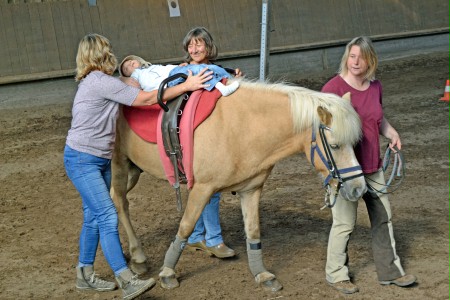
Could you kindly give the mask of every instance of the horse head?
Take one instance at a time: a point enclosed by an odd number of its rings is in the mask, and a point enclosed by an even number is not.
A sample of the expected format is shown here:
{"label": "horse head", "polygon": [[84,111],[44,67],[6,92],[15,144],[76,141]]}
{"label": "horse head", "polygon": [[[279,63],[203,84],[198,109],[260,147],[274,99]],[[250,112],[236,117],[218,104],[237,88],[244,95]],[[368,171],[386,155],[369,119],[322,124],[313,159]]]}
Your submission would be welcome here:
{"label": "horse head", "polygon": [[[320,120],[319,125],[312,128],[311,141],[310,161],[323,177],[324,181],[323,185],[326,190],[326,205],[330,207],[333,206],[339,193],[345,199],[351,201],[357,201],[367,190],[366,185],[361,168],[354,153],[353,147],[354,141],[351,144],[350,140],[341,138],[343,134],[338,134],[342,131],[355,129],[347,127],[354,125],[351,121],[347,124],[341,122],[341,124],[335,124],[333,116],[327,108],[319,105],[316,110]],[[320,158],[315,161],[315,153]],[[349,117],[354,119],[354,114]]]}

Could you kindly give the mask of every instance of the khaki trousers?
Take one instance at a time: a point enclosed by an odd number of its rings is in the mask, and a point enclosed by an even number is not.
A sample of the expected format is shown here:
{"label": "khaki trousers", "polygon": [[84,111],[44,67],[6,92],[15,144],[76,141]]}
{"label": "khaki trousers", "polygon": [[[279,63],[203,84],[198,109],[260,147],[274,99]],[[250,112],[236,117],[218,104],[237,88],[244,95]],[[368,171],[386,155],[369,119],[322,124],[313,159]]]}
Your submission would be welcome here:
{"label": "khaki trousers", "polygon": [[[393,280],[406,274],[405,273],[400,263],[400,259],[397,255],[391,219],[391,210],[389,201],[387,195],[378,193],[368,190],[363,196],[369,216],[371,226],[372,248],[374,260],[379,281]],[[326,280],[331,283],[350,280],[349,275],[348,264],[349,260],[347,250],[349,239],[356,223],[358,202],[351,202],[344,199],[339,196],[332,210],[333,221],[330,233],[327,252],[326,273]],[[383,185],[385,183],[383,171],[379,170],[378,172],[364,176],[370,180],[365,180],[376,189],[380,190],[382,186],[371,181],[372,180]]]}

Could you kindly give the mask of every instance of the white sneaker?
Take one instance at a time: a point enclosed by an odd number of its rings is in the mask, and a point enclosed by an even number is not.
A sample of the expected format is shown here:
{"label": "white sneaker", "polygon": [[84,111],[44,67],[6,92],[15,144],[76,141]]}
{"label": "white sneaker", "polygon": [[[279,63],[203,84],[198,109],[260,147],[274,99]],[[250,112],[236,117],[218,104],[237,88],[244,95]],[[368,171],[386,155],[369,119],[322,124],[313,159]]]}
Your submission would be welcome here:
{"label": "white sneaker", "polygon": [[123,299],[128,300],[133,299],[142,294],[153,287],[157,282],[152,278],[145,280],[138,279],[136,274],[134,274],[128,269],[119,274],[119,275],[116,279],[123,293]]}

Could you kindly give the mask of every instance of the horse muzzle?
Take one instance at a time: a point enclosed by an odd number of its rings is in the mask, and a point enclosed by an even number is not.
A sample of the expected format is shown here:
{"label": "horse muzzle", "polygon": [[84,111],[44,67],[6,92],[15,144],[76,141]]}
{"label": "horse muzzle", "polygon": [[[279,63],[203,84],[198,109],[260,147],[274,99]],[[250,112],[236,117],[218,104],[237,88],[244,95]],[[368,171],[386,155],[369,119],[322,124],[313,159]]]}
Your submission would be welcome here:
{"label": "horse muzzle", "polygon": [[342,185],[339,191],[340,196],[344,199],[350,201],[355,202],[359,200],[367,191],[367,186],[364,177],[358,177],[344,183]]}

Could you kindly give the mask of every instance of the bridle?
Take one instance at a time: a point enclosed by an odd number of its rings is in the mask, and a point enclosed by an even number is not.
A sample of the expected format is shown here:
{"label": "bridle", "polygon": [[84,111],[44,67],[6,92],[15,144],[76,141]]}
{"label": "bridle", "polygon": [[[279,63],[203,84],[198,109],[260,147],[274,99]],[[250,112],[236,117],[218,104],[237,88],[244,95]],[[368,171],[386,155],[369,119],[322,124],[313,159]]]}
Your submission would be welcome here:
{"label": "bridle", "polygon": [[[310,156],[311,163],[315,168],[314,159],[314,153],[316,152],[322,161],[329,171],[329,175],[325,179],[323,185],[326,191],[325,198],[325,205],[321,209],[328,207],[330,208],[334,206],[341,187],[344,182],[363,176],[362,170],[360,165],[342,169],[338,169],[334,160],[331,150],[331,148],[328,142],[325,134],[325,130],[331,131],[330,128],[321,123],[319,126],[319,134],[323,147],[325,153],[325,157],[321,150],[318,146],[316,140],[316,131],[313,126],[312,133]],[[332,190],[330,184],[331,179],[336,179],[338,182],[334,196],[331,202],[331,196]],[[350,176],[346,177],[342,177],[341,174],[349,173],[355,171],[361,171],[360,173]]]}

